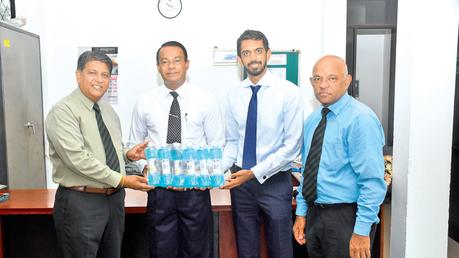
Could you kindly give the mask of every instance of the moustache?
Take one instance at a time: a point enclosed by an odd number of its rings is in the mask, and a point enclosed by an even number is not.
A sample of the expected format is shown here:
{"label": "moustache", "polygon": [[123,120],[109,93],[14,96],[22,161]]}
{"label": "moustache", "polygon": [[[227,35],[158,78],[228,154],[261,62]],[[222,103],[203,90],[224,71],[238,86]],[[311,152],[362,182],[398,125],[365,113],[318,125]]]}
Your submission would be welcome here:
{"label": "moustache", "polygon": [[249,63],[248,62],[248,66],[252,65],[253,64],[262,64],[262,62],[260,61],[253,61]]}

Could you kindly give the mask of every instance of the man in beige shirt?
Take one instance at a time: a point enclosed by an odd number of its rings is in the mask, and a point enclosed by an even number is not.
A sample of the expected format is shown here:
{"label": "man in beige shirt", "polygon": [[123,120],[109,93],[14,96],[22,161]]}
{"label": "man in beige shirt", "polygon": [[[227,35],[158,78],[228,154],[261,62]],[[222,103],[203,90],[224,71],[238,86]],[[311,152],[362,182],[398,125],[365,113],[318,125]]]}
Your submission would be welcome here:
{"label": "man in beige shirt", "polygon": [[122,238],[124,230],[124,207],[125,187],[141,190],[148,190],[153,187],[148,186],[145,178],[137,176],[125,176],[125,160],[135,161],[144,158],[145,143],[137,145],[129,150],[123,149],[120,123],[119,118],[109,103],[100,100],[107,90],[109,85],[112,67],[112,62],[108,56],[97,52],[87,51],[80,55],[77,66],[76,77],[79,88],[53,106],[47,117],[45,124],[49,145],[49,152],[53,167],[53,181],[60,185],[56,192],[53,215],[58,239],[62,252],[62,257],[120,257]]}

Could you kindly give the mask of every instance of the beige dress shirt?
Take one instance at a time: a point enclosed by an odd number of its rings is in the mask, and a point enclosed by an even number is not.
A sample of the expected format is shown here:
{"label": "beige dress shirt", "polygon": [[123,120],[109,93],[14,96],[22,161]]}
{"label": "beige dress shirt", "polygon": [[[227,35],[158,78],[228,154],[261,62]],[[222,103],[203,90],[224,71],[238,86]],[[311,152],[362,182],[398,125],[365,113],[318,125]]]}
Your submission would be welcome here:
{"label": "beige dress shirt", "polygon": [[98,127],[93,108],[94,103],[89,99],[77,87],[77,89],[54,105],[50,111],[46,119],[45,124],[47,136],[49,143],[49,155],[53,165],[53,181],[58,184],[65,187],[80,186],[84,186],[96,188],[102,188],[117,187],[121,179],[121,176],[125,174],[125,160],[127,149],[123,149],[121,129],[119,118],[111,106],[111,105],[103,101],[98,101],[103,119],[110,134],[120,162],[120,167],[121,173],[111,170],[106,164],[105,150],[99,132]]}

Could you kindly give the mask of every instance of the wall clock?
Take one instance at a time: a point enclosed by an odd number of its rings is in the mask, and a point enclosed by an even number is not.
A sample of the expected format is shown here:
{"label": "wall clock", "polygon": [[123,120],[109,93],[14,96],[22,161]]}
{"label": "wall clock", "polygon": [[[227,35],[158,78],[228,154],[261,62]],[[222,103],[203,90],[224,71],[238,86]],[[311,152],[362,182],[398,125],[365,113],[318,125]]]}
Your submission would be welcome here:
{"label": "wall clock", "polygon": [[181,0],[159,0],[158,3],[158,10],[160,14],[164,17],[168,19],[172,19],[176,17],[181,13],[182,9],[182,4]]}

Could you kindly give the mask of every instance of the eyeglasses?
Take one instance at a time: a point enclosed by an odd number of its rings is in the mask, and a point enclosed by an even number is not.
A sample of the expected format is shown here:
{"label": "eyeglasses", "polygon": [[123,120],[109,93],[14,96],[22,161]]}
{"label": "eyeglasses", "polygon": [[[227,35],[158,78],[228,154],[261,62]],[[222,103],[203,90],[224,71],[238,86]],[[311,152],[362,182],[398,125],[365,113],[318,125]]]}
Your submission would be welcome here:
{"label": "eyeglasses", "polygon": [[310,77],[310,80],[313,85],[319,85],[323,83],[324,81],[330,84],[334,84],[338,82],[339,78],[338,76],[329,76],[325,78],[320,76],[312,76],[314,77]]}

